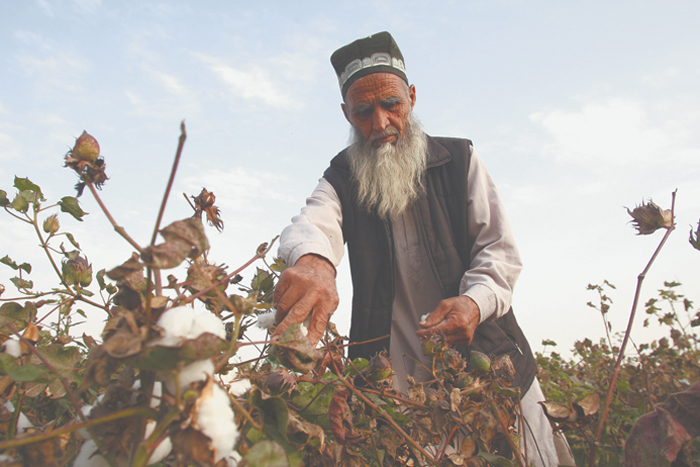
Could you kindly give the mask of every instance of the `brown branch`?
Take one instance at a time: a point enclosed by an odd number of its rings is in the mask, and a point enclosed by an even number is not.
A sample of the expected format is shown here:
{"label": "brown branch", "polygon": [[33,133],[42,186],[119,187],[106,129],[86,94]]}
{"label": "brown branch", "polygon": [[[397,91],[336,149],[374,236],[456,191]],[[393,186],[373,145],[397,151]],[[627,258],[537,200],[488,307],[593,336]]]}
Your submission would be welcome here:
{"label": "brown branch", "polygon": [[142,249],[137,242],[129,236],[123,227],[118,225],[115,220],[102,201],[93,184],[93,183],[88,181],[86,183],[96,201],[112,225],[115,231],[121,236],[130,244],[140,253],[144,252],[143,251],[143,247]]}
{"label": "brown branch", "polygon": [[183,120],[180,127],[181,131],[181,134],[179,138],[175,157],[168,182],[157,218],[150,244],[152,247],[155,243],[164,212],[178,167],[184,145],[186,138],[186,132],[184,120]]}
{"label": "brown branch", "polygon": [[341,375],[339,370],[336,366],[334,361],[331,361],[334,367],[337,375],[341,382],[349,389],[357,395],[363,402],[369,406],[394,428],[394,430],[398,433],[416,449],[433,465],[437,465],[435,459],[424,450],[424,448],[419,445],[397,424],[391,416],[389,416],[385,410],[379,408],[359,391]]}
{"label": "brown branch", "polygon": [[522,455],[517,447],[514,442],[511,436],[507,426],[505,422],[501,416],[501,414],[492,397],[490,395],[488,399],[489,404],[497,418],[507,438],[511,448],[513,452],[520,467],[525,467],[523,462]]}
{"label": "brown branch", "polygon": [[144,416],[155,417],[155,413],[152,409],[136,408],[132,408],[84,422],[52,430],[51,431],[32,436],[0,442],[0,451],[40,442],[75,431],[82,428],[89,428],[96,425],[124,418],[136,416]]}
{"label": "brown branch", "polygon": [[628,323],[613,371],[604,406],[596,434],[595,441],[592,445],[589,455],[589,467],[593,467],[595,463],[596,450],[601,438],[604,426],[608,413],[616,383],[620,372],[626,346],[629,340],[636,311],[641,292],[642,284],[647,273],[671,234],[675,229],[675,208],[676,190],[672,194],[671,218],[673,221],[673,225],[667,229],[664,236],[644,269],[638,276],[632,307],[629,318]]}

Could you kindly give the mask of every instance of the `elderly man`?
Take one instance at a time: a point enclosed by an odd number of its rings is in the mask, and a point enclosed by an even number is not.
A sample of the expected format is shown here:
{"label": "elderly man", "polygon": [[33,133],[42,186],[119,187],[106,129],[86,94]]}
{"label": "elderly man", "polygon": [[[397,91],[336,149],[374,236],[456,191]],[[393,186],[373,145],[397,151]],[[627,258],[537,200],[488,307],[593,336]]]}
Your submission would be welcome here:
{"label": "elderly man", "polygon": [[354,291],[350,340],[361,344],[350,347],[350,357],[370,357],[381,350],[388,350],[395,374],[395,387],[405,393],[408,374],[418,381],[428,380],[429,374],[417,361],[430,365],[421,350],[420,338],[440,332],[452,346],[461,346],[494,355],[509,354],[516,369],[514,384],[522,389],[527,442],[531,460],[538,465],[558,465],[550,426],[537,403],[543,396],[535,376],[537,364],[510,307],[513,286],[522,266],[498,192],[469,140],[426,136],[412,112],[416,99],[416,88],[408,82],[403,57],[391,34],[383,32],[356,41],[337,50],[330,58],[339,80],[343,98],[342,111],[352,127],[352,144],[335,157],[301,212],[283,232],[279,253],[290,266],[281,276],[273,300],[277,308],[277,337],[292,324],[308,320],[308,339],[318,343],[338,302],[334,273],[343,253],[343,243],[347,242]]}

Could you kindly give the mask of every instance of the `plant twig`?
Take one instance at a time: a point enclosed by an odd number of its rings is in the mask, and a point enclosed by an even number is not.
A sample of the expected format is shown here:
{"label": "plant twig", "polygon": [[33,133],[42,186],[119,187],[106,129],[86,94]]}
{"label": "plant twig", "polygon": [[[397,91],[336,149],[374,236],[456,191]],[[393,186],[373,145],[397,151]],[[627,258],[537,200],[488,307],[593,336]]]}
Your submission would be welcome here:
{"label": "plant twig", "polygon": [[0,451],[40,442],[68,433],[70,433],[82,428],[89,428],[96,425],[124,418],[139,416],[146,416],[153,417],[156,415],[152,409],[138,408],[133,408],[110,414],[99,418],[93,419],[80,423],[66,426],[33,436],[26,437],[0,442]]}
{"label": "plant twig", "polygon": [[[342,376],[339,369],[335,368],[337,376],[344,385],[353,392],[366,404],[372,408],[375,412],[392,426],[397,433],[398,433],[416,449],[433,465],[437,465],[435,459],[429,454],[406,433],[386,411],[378,407],[370,400],[366,397]],[[333,366],[336,366],[334,361],[332,361]]]}
{"label": "plant twig", "polygon": [[511,448],[513,452],[520,467],[525,467],[523,462],[522,455],[517,447],[514,442],[508,430],[508,428],[505,422],[501,416],[501,414],[492,397],[490,395],[488,399],[489,404],[497,418],[507,438]]}
{"label": "plant twig", "polygon": [[143,250],[135,240],[130,237],[123,227],[118,225],[115,220],[102,201],[93,184],[93,183],[88,181],[86,183],[98,204],[112,225],[115,231],[121,236],[130,244],[141,254]]}
{"label": "plant twig", "polygon": [[164,212],[178,167],[184,145],[186,138],[186,132],[184,120],[183,120],[180,127],[181,131],[181,134],[179,138],[178,145],[175,157],[166,189],[163,197],[150,244],[154,245],[156,240]]}
{"label": "plant twig", "polygon": [[675,229],[675,208],[676,190],[672,194],[671,219],[674,221],[672,226],[666,229],[664,236],[644,269],[638,276],[632,307],[627,326],[614,367],[604,406],[596,434],[595,441],[592,445],[589,455],[589,467],[594,467],[597,448],[600,441],[608,413],[616,383],[620,372],[626,346],[629,340],[636,311],[641,292],[642,284],[647,273],[671,234]]}

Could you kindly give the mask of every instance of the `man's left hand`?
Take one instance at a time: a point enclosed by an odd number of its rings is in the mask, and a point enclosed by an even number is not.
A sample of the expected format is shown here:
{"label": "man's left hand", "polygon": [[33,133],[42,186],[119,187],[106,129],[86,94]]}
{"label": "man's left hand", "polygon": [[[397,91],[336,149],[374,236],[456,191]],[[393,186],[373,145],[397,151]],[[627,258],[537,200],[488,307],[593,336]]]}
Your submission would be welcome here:
{"label": "man's left hand", "polygon": [[433,334],[443,334],[448,344],[453,345],[467,345],[471,344],[472,340],[480,319],[480,312],[476,303],[469,296],[458,296],[450,298],[441,301],[436,309],[423,321],[419,323],[422,329],[416,332],[416,335],[421,338],[427,337]]}

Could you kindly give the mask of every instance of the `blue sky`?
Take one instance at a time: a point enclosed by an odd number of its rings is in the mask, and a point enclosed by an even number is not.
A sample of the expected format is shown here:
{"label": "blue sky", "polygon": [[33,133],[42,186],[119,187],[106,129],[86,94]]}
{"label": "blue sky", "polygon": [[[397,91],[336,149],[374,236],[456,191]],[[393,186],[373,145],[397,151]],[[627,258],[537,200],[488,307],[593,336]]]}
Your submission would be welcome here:
{"label": "blue sky", "polygon": [[[348,141],[348,126],[339,109],[340,97],[328,56],[339,46],[377,31],[390,30],[403,51],[410,80],[417,86],[416,113],[430,134],[469,137],[485,162],[504,199],[525,266],[515,291],[514,309],[535,350],[545,338],[556,340],[563,351],[585,336],[595,340],[605,334],[599,317],[585,302],[597,299],[585,286],[606,279],[616,285],[610,317],[615,331],[624,330],[637,278],[663,234],[636,238],[624,208],[650,198],[667,209],[677,187],[677,229],[646,280],[642,300],[653,296],[664,280],[678,280],[691,301],[700,299],[699,253],[688,246],[688,232],[700,217],[700,90],[700,4],[693,1],[558,2],[554,1],[351,2],[174,2],[76,0],[0,1],[0,187],[11,193],[14,174],[40,184],[50,201],[73,193],[74,175],[62,166],[62,157],[84,128],[99,140],[110,178],[101,195],[119,223],[144,244],[149,240],[176,146],[180,120],[186,120],[188,136],[182,163],[166,214],[166,223],[191,215],[181,193],[197,194],[204,186],[215,193],[227,227],[222,234],[209,230],[213,258],[234,268],[250,258],[259,244],[277,235],[298,211],[330,160]],[[82,224],[63,217],[63,225],[75,235],[91,262],[107,269],[127,259],[132,251],[115,234],[88,193],[80,200],[90,214]],[[32,280],[45,287],[52,284],[30,230],[0,215],[0,254],[33,264]],[[333,321],[347,331],[351,290],[346,263],[339,269],[340,307]],[[0,279],[11,296],[10,269],[2,268]],[[90,315],[96,330],[104,317],[95,312]],[[633,335],[639,342],[651,334],[640,329]]]}

